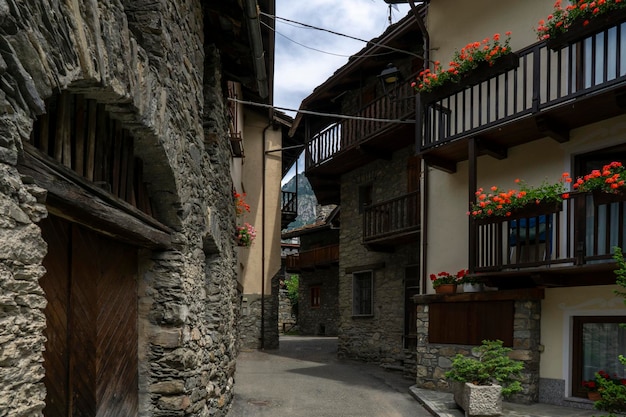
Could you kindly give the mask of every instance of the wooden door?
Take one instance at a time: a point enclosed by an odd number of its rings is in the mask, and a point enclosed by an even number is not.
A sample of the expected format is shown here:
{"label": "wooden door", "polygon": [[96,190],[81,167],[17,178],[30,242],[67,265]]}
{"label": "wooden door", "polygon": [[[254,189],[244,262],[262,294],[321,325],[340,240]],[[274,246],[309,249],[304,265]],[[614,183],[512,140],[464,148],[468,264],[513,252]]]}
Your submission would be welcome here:
{"label": "wooden door", "polygon": [[89,230],[55,217],[42,222],[43,236],[50,248],[44,262],[47,272],[40,281],[49,302],[45,310],[47,324],[46,335],[48,339],[44,355],[45,383],[48,392],[44,417],[86,417],[137,416],[137,395],[138,391],[137,370],[137,262],[136,249],[104,237]]}

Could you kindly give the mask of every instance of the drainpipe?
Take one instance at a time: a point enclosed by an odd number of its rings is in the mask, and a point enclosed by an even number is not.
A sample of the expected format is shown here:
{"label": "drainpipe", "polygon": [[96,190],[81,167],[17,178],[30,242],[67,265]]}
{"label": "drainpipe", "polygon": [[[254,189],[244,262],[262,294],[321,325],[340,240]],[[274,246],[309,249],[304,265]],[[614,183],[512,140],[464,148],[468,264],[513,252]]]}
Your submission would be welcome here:
{"label": "drainpipe", "polygon": [[258,89],[259,95],[262,98],[267,98],[269,95],[268,81],[267,72],[265,64],[265,53],[263,47],[261,32],[261,28],[258,10],[258,6],[255,0],[245,0],[245,15],[248,20],[249,36],[253,54],[254,66]]}

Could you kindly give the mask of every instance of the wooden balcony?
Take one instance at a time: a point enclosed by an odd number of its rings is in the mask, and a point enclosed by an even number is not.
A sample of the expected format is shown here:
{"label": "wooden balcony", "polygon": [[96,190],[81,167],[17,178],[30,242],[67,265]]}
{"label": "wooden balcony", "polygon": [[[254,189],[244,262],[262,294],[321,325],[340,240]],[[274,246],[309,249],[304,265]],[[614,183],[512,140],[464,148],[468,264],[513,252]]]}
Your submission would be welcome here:
{"label": "wooden balcony", "polygon": [[339,179],[340,175],[379,158],[391,158],[392,152],[414,143],[415,133],[415,92],[406,81],[389,95],[378,98],[352,116],[371,120],[343,119],[325,127],[322,131],[313,133],[307,140],[305,151],[305,171],[320,204],[339,204]]}
{"label": "wooden balcony", "polygon": [[286,268],[287,272],[299,272],[305,270],[312,270],[320,268],[327,268],[339,262],[339,244],[326,246],[300,252],[296,255],[288,255],[286,258]]}
{"label": "wooden balcony", "polygon": [[423,113],[424,124],[422,137],[418,139],[418,151],[431,165],[450,172],[455,172],[457,162],[468,159],[468,138],[476,138],[478,155],[489,154],[498,158],[506,158],[508,148],[548,136],[560,142],[568,141],[570,130],[622,114],[626,105],[626,23],[621,23],[607,28],[576,43],[554,51],[541,42],[519,51],[519,67],[445,97],[429,103],[421,103],[418,107]]}
{"label": "wooden balcony", "polygon": [[284,229],[292,222],[295,220],[298,214],[297,209],[297,192],[281,191],[281,228]]}
{"label": "wooden balcony", "polygon": [[417,241],[420,229],[420,192],[414,192],[393,199],[374,204],[364,208],[363,215],[363,243],[371,250],[385,251],[392,250],[397,245]]}
{"label": "wooden balcony", "polygon": [[573,193],[562,205],[537,206],[531,213],[489,219],[471,220],[473,230],[470,245],[470,272],[490,284],[504,289],[540,286],[572,286],[610,284],[615,282],[613,271],[616,265],[612,257],[612,249],[616,246],[623,247],[626,240],[626,203],[624,197],[601,201],[588,193]]}

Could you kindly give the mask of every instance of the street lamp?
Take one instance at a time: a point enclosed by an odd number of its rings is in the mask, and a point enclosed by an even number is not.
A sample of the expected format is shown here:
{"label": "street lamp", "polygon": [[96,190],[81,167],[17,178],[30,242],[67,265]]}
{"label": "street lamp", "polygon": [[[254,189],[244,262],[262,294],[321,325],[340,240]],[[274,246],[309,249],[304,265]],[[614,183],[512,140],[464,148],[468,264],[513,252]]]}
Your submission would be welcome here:
{"label": "street lamp", "polygon": [[384,70],[379,74],[378,78],[380,79],[382,86],[384,95],[388,95],[393,99],[392,93],[398,86],[400,82],[400,72],[396,66],[390,62]]}

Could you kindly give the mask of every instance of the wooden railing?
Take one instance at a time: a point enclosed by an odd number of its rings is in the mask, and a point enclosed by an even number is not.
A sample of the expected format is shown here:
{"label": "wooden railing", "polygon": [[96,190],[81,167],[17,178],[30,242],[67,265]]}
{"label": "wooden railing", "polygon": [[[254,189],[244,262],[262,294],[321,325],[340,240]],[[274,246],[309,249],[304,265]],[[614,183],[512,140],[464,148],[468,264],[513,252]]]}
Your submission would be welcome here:
{"label": "wooden railing", "polygon": [[364,243],[413,232],[419,230],[420,224],[420,207],[419,192],[413,192],[400,197],[374,204],[364,208],[363,215],[363,239]]}
{"label": "wooden railing", "polygon": [[[391,94],[378,98],[353,115],[367,120],[346,119],[338,121],[315,134],[306,144],[305,168],[307,169],[318,166],[331,159],[338,153],[356,147],[382,132],[395,126],[398,120],[412,119],[415,114],[415,93],[408,80],[399,85]],[[374,120],[370,119],[384,119],[389,121]]]}
{"label": "wooden railing", "polygon": [[556,51],[549,49],[545,43],[539,43],[519,51],[519,67],[441,99],[425,104],[424,133],[419,145],[421,152],[464,137],[473,136],[497,125],[508,123],[565,103],[584,95],[591,95],[626,81],[626,64],[620,51],[626,43],[626,23],[609,28],[578,43]]}
{"label": "wooden railing", "polygon": [[297,193],[288,191],[282,191],[281,196],[282,200],[281,209],[281,214],[293,214],[297,215]]}
{"label": "wooden railing", "polygon": [[590,194],[582,193],[578,194],[572,193],[570,198],[563,201],[562,205],[537,206],[532,213],[514,215],[510,217],[477,220],[473,221],[476,234],[474,263],[470,267],[470,272],[488,272],[528,268],[559,266],[575,266],[610,261],[612,257],[612,247],[617,246],[624,247],[626,226],[626,203],[618,198],[604,202]]}
{"label": "wooden railing", "polygon": [[339,262],[339,245],[335,244],[299,252],[299,254],[293,255],[288,255],[286,258],[286,266],[287,270],[291,270],[314,269],[314,268],[326,266]]}

